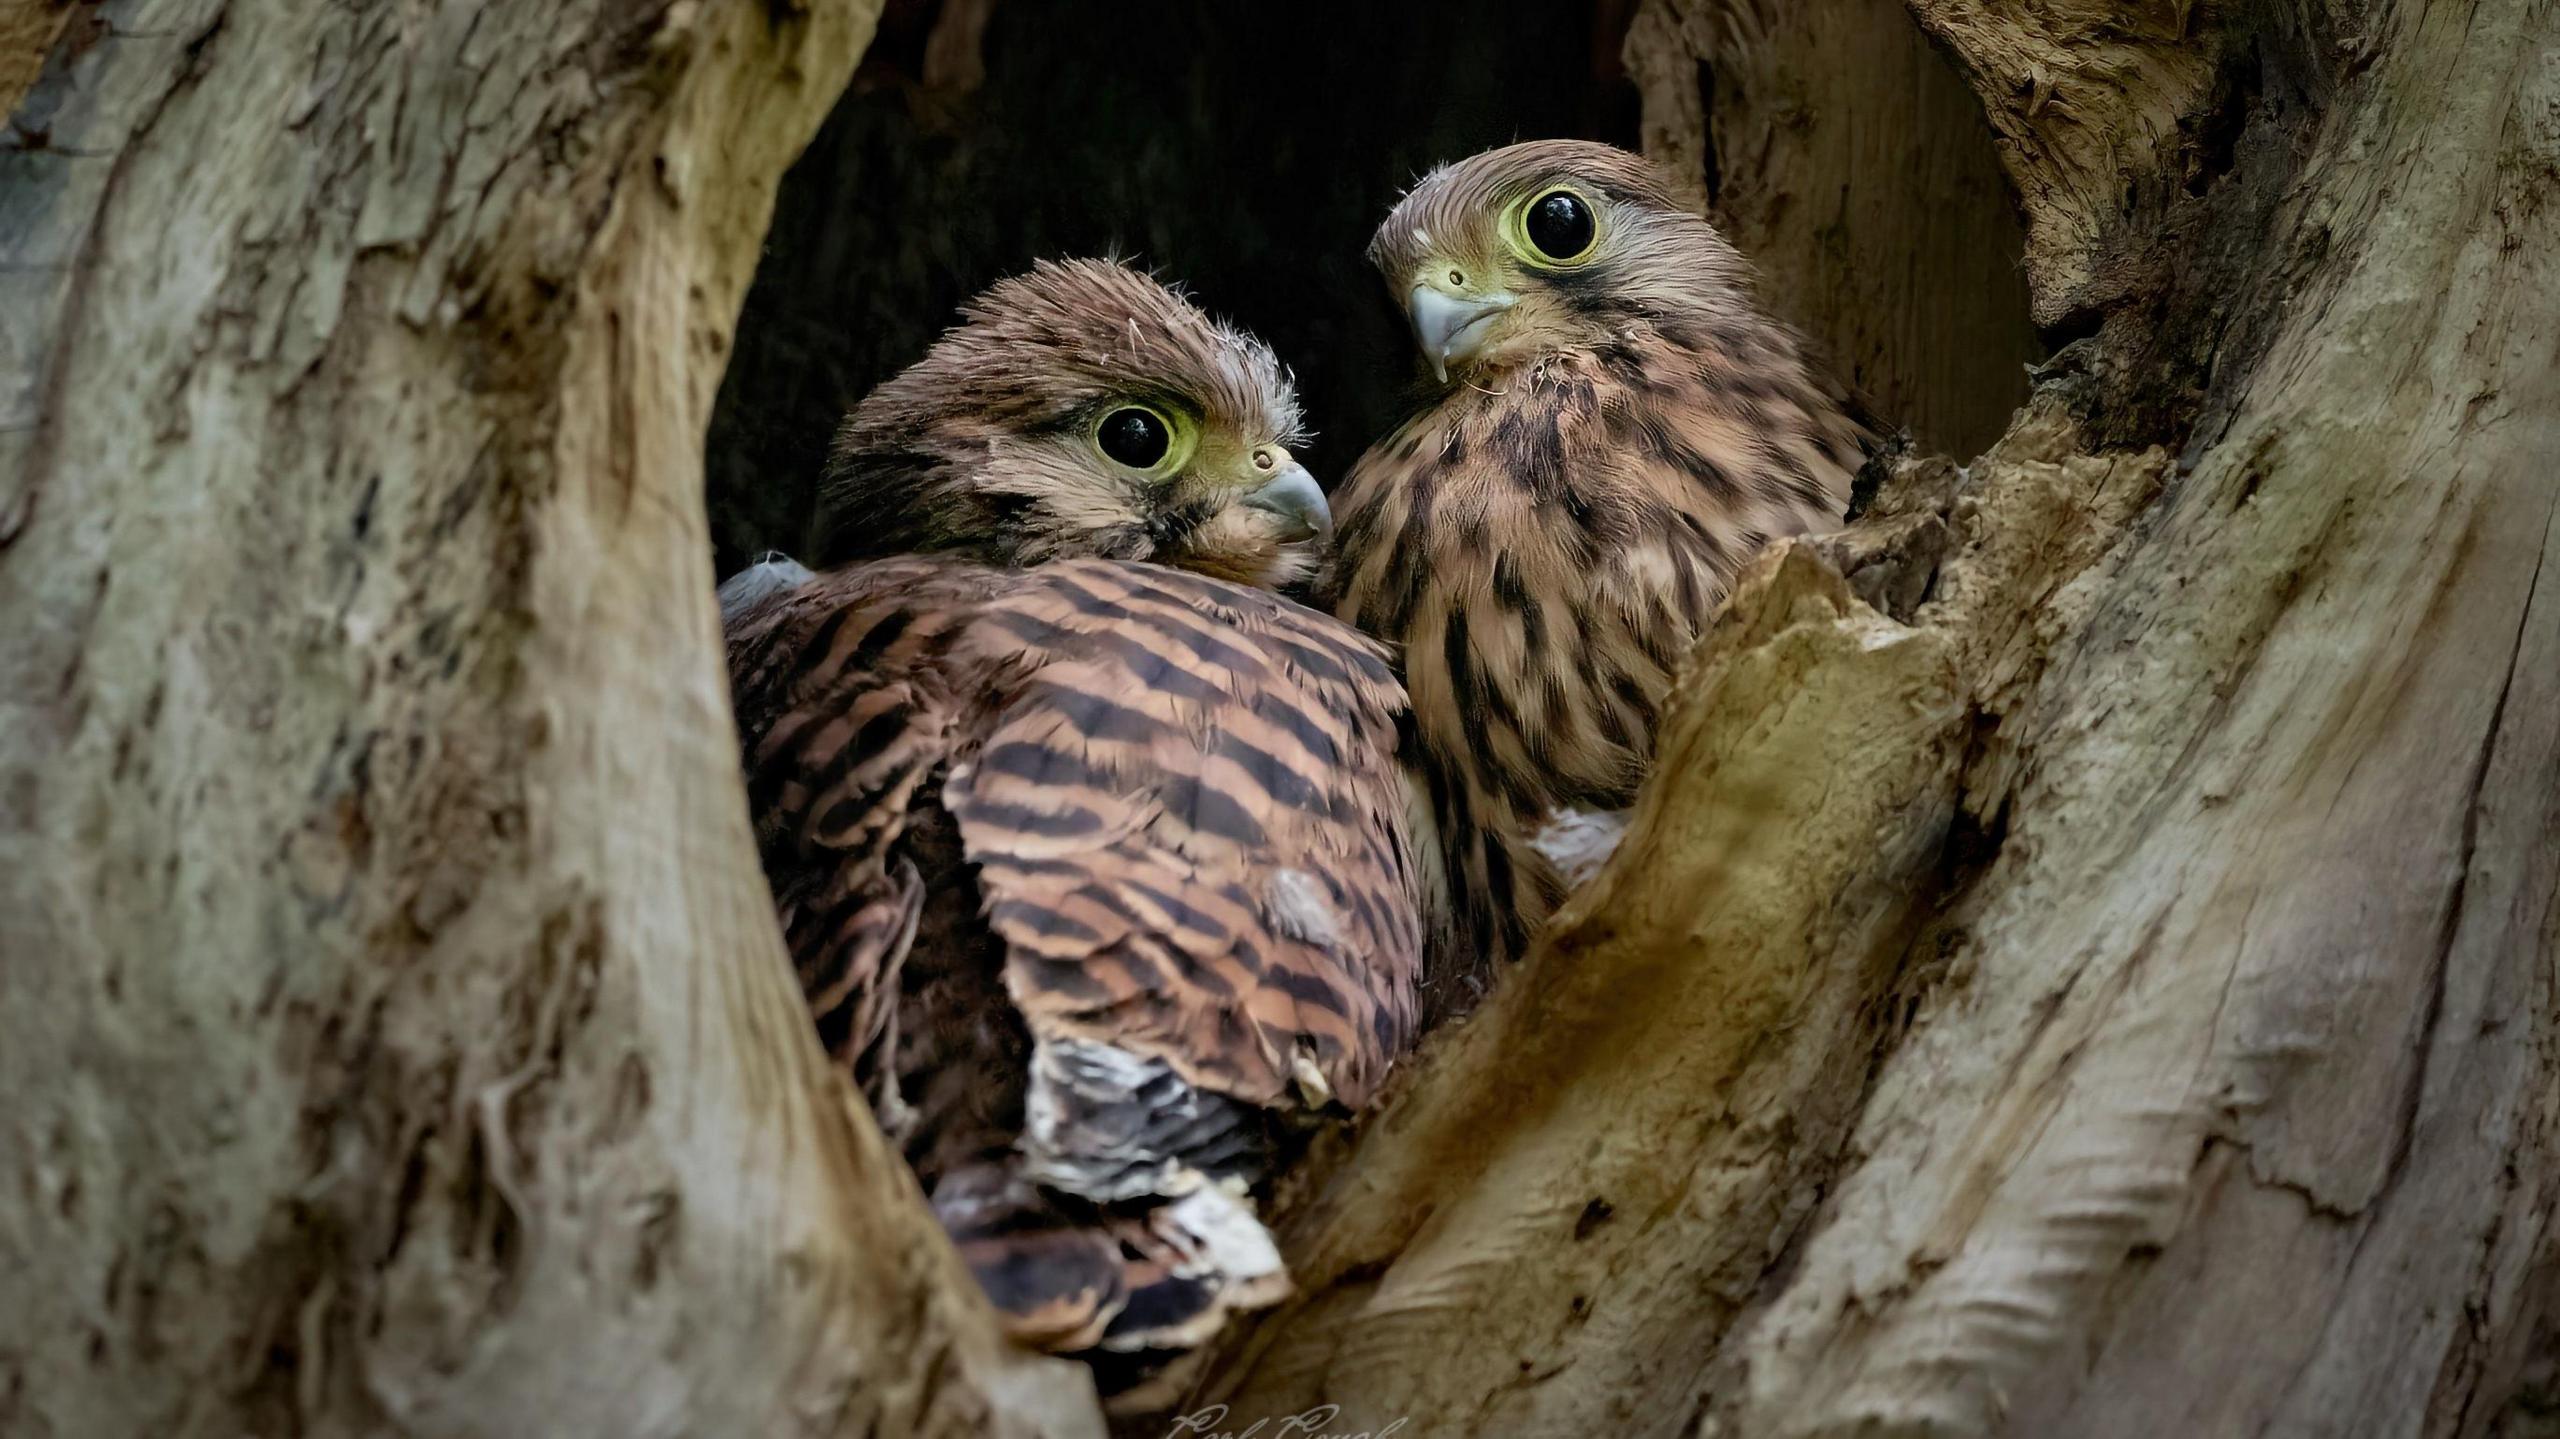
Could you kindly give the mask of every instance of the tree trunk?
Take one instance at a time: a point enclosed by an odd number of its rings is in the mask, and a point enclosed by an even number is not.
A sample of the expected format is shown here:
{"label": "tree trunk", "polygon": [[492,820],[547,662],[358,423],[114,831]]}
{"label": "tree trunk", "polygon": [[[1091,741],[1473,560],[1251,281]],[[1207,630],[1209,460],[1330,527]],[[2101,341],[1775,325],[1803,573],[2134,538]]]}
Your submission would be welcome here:
{"label": "tree trunk", "polygon": [[[1684,682],[1658,773],[1620,857],[1481,1014],[1439,1044],[1349,1156],[1307,1182],[1289,1235],[1304,1293],[1247,1339],[1204,1394],[1238,1418],[1340,1404],[1332,1429],[1498,1434],[2467,1434],[2494,1430],[2546,1298],[2560,1152],[2553,953],[2560,908],[2560,585],[2549,581],[2560,480],[2560,19],[2547,4],[2007,6],[1916,0],[1910,11],[1970,81],[2026,213],[2031,312],[2073,334],[2000,444],[1966,471],[1907,465],[1858,532],[1774,554],[1743,587]],[[1656,148],[1703,166],[1714,144],[1771,130],[1733,122],[1720,66],[1802,76],[1857,61],[1812,21],[1740,0],[1649,5],[1632,39]],[[1824,77],[1785,89],[1795,169],[1755,172],[1751,185],[1818,204],[1857,159],[1805,97],[1859,93]],[[1692,67],[1644,47],[1698,45],[1716,100],[1701,104]],[[1847,245],[1909,220],[1846,212]],[[1946,252],[1910,246],[1924,281]]]}
{"label": "tree trunk", "polygon": [[[1646,0],[1628,39],[1648,135],[1921,446],[1965,453],[2011,407],[2028,324],[2068,341],[1979,460],[1905,459],[1851,532],[1768,555],[1699,651],[1623,852],[1485,1007],[1407,1067],[1391,1105],[1281,1196],[1299,1298],[1235,1341],[1200,1392],[1228,1427],[1338,1404],[1323,1432],[1520,1435],[2527,1433],[2519,1379],[2549,1383],[2560,1119],[2560,584],[2543,580],[2560,535],[2560,14],[2545,0],[2324,3]],[[1080,1376],[1006,1351],[876,1132],[808,1043],[747,838],[709,608],[700,437],[779,172],[840,90],[872,22],[863,5],[413,6],[202,0],[65,12],[38,0],[0,26],[51,48],[0,155],[0,881],[0,1253],[19,1301],[0,1322],[0,1433],[1071,1433],[1094,1422]],[[1999,206],[1965,150],[1986,130],[2024,221],[2026,305],[1999,304]]]}
{"label": "tree trunk", "polygon": [[780,172],[843,86],[875,6],[177,1],[86,10],[61,34],[0,158],[9,373],[0,407],[0,1090],[11,1102],[0,1158],[0,1432],[14,1435],[654,1435],[1074,1432],[1097,1424],[1082,1372],[1013,1355],[846,1086],[824,1071],[783,958],[746,825],[718,655],[701,497],[704,422]]}

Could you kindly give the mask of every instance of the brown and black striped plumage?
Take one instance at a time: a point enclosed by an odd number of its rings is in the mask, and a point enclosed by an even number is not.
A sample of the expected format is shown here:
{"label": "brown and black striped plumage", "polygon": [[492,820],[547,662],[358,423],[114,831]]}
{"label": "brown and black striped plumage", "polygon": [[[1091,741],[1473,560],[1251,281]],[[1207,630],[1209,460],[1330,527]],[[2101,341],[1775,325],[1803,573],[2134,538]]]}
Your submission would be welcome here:
{"label": "brown and black striped plumage", "polygon": [[1236,1187],[1262,1178],[1287,1112],[1362,1106],[1414,1035],[1420,936],[1394,751],[1401,696],[1381,652],[1347,627],[1272,594],[1152,565],[1076,559],[1015,573],[919,556],[866,563],[769,595],[731,620],[731,667],[759,842],[792,952],[827,1047],[863,1081],[977,1273],[1021,1337],[1058,1349],[1150,1353],[1197,1343],[1230,1311],[1277,1298],[1286,1280]]}
{"label": "brown and black striped plumage", "polygon": [[[1421,926],[1397,745],[1405,699],[1380,648],[1341,622],[1260,588],[1303,576],[1326,552],[1323,498],[1275,440],[1295,424],[1295,399],[1267,352],[1121,266],[1049,265],[985,295],[925,361],[866,400],[838,438],[836,557],[898,546],[939,552],[859,561],[825,576],[769,561],[722,586],[732,679],[759,842],[792,954],[827,1049],[853,1071],[1017,1338],[1089,1356],[1114,1390],[1286,1288],[1286,1274],[1247,1197],[1299,1116],[1365,1104],[1414,1035]],[[1187,429],[1181,449],[1152,470],[1123,463],[1098,441],[1109,415],[1137,404]]]}
{"label": "brown and black striped plumage", "polygon": [[[1339,613],[1400,649],[1451,885],[1460,971],[1520,952],[1562,895],[1563,876],[1533,839],[1557,813],[1624,808],[1651,761],[1656,718],[1675,671],[1743,563],[1769,540],[1837,523],[1867,441],[1843,394],[1814,371],[1801,340],[1757,305],[1744,262],[1708,224],[1681,209],[1642,159],[1602,145],[1557,141],[1512,145],[1430,173],[1378,230],[1370,251],[1447,386],[1362,458],[1340,493]],[[1539,249],[1537,234],[1565,249],[1586,233],[1563,192],[1589,217],[1587,252],[1560,259]]]}

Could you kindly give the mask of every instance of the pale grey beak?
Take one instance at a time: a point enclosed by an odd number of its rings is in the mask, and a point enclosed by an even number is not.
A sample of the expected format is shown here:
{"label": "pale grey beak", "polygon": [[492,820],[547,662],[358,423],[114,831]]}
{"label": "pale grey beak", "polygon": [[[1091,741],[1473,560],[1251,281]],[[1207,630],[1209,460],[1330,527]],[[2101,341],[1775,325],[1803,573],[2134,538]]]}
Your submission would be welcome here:
{"label": "pale grey beak", "polygon": [[1321,489],[1302,465],[1290,460],[1271,479],[1245,496],[1245,504],[1274,513],[1284,521],[1283,542],[1296,542],[1329,533],[1332,525],[1331,512]]}
{"label": "pale grey beak", "polygon": [[1433,367],[1435,378],[1445,384],[1449,363],[1472,357],[1482,346],[1488,321],[1517,302],[1514,296],[1499,293],[1476,298],[1459,298],[1427,284],[1417,284],[1408,295],[1407,308],[1419,346]]}

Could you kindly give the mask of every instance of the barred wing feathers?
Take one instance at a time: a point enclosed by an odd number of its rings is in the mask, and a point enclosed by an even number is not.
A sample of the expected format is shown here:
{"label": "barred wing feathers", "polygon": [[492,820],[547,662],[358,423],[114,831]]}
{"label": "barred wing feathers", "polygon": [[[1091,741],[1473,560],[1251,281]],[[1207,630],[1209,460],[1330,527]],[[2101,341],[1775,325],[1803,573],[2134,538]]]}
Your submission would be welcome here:
{"label": "barred wing feathers", "polygon": [[1272,1111],[1365,1104],[1414,1034],[1421,937],[1395,744],[1404,699],[1380,650],[1344,625],[1265,592],[1140,563],[1079,559],[1015,574],[908,557],[856,566],[744,604],[730,620],[732,674],[760,843],[798,971],[830,1049],[865,1085],[988,1290],[1025,1338],[1055,1347],[1151,1351],[1198,1342],[1228,1312],[1286,1292],[1266,1235],[1217,1179],[1254,1180],[1268,1167]]}

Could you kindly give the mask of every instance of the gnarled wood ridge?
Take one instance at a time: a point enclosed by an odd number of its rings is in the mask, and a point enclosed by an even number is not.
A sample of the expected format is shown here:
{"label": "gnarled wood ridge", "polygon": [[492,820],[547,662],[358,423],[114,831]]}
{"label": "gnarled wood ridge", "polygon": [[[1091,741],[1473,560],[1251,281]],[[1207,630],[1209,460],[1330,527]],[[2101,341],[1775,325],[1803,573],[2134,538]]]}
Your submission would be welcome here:
{"label": "gnarled wood ridge", "polygon": [[[2538,1336],[2560,1186],[2553,952],[2560,947],[2560,530],[2560,16],[2549,3],[1909,2],[1971,88],[2026,217],[2030,313],[2066,346],[1986,455],[1904,462],[1851,533],[1770,555],[1696,658],[1630,843],[1543,947],[1294,1198],[1296,1302],[1247,1335],[1207,1382],[1230,1426],[1335,1403],[1324,1431],[1518,1435],[2485,1433]],[[1079,1374],[1008,1352],[900,1168],[807,1036],[748,838],[721,682],[700,493],[703,424],[780,172],[844,86],[877,7],[843,0],[364,6],[340,0],[35,0],[0,14],[0,40],[44,60],[0,70],[0,807],[1,1433],[1070,1434],[1098,1426]],[[1756,0],[1647,0],[1629,43],[1659,144],[1706,154],[1697,70],[1819,32]]]}

